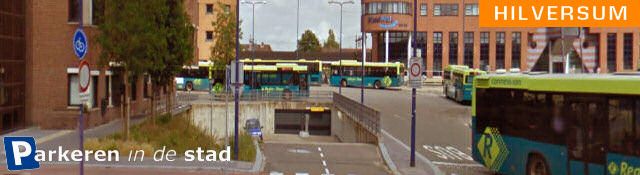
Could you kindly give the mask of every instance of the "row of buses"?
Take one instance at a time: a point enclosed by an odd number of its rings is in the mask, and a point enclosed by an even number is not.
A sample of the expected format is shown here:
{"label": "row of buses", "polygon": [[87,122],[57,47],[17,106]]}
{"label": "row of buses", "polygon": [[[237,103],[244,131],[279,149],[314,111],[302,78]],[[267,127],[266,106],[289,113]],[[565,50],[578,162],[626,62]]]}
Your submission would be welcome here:
{"label": "row of buses", "polygon": [[467,66],[457,65],[449,65],[444,69],[443,74],[443,92],[447,98],[449,98],[461,103],[468,103],[471,101],[473,84],[473,80],[475,76],[482,75],[486,74],[486,72],[481,70],[476,69],[472,69]]}
{"label": "row of buses", "polygon": [[[245,84],[250,86],[245,86],[245,90],[260,90],[264,84],[275,84],[271,81],[267,82],[263,82],[263,75],[267,73],[271,76],[277,76],[276,78],[281,79],[282,86],[293,81],[287,79],[296,77],[303,83],[310,85],[319,85],[326,81],[333,86],[351,86],[360,87],[364,84],[365,87],[378,88],[397,87],[404,84],[404,64],[398,62],[394,63],[364,63],[364,81],[362,81],[363,68],[363,64],[354,60],[345,60],[338,62],[325,62],[317,60],[277,60],[245,59],[240,62],[244,64]],[[178,89],[190,90],[207,90],[211,89],[210,79],[214,79],[218,83],[224,81],[225,70],[217,71],[213,70],[213,63],[209,62],[199,62],[199,66],[186,66],[181,73],[176,79]],[[305,75],[302,77],[288,75],[291,71],[290,68],[295,68],[296,74]],[[251,75],[251,71],[258,73],[254,79]],[[253,84],[251,80],[257,81],[259,85]],[[342,73],[339,72],[341,66],[342,68]]]}

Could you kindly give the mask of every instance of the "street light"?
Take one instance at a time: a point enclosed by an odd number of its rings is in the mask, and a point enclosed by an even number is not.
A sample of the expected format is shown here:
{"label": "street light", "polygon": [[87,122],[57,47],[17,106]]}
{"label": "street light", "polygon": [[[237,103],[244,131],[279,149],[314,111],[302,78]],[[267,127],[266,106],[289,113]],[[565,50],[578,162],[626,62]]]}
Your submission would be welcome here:
{"label": "street light", "polygon": [[254,80],[255,78],[254,66],[255,52],[255,45],[254,47],[255,41],[255,5],[267,4],[266,3],[266,1],[242,1],[243,4],[248,4],[252,5],[252,34],[250,39],[251,45],[251,54],[252,66],[251,71],[252,75],[251,82],[251,87],[254,88],[255,86]]}
{"label": "street light", "polygon": [[[340,35],[339,60],[339,75],[341,78],[342,74],[342,17],[343,5],[346,4],[353,4],[354,2],[350,0],[346,1],[338,1],[330,0],[329,3],[330,4],[336,4],[340,5]],[[341,83],[340,81],[339,90],[339,94],[341,94],[342,81]]]}

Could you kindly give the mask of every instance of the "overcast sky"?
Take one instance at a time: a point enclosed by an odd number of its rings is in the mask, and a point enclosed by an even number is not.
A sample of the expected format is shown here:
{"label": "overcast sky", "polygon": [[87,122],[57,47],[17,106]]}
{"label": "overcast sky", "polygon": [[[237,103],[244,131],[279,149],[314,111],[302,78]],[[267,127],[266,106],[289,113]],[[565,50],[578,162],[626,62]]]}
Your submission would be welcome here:
{"label": "overcast sky", "polygon": [[[255,6],[255,32],[256,44],[263,42],[271,45],[272,49],[278,51],[293,51],[296,47],[296,0],[266,0],[267,4]],[[322,44],[328,36],[329,29],[333,29],[336,35],[336,41],[339,41],[339,25],[340,7],[336,4],[329,4],[327,0],[300,0],[300,21],[298,38],[305,30],[309,29],[314,32]],[[354,0],[354,4],[345,4],[343,8],[343,48],[355,48],[355,36],[360,35],[360,16],[361,12],[360,0]],[[251,4],[241,4],[240,9],[240,16],[243,21],[242,28],[244,34],[241,43],[248,44],[251,33]],[[368,48],[372,47],[369,39],[368,44]]]}

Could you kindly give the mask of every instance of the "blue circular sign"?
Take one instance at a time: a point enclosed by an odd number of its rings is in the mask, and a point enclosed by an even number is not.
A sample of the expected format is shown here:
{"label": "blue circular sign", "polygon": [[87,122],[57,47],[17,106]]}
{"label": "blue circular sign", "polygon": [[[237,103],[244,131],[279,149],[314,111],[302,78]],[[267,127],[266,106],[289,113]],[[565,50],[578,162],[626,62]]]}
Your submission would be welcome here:
{"label": "blue circular sign", "polygon": [[74,51],[77,56],[80,59],[78,60],[82,60],[86,54],[88,50],[88,41],[86,35],[83,30],[79,28],[76,31],[73,38],[73,43]]}

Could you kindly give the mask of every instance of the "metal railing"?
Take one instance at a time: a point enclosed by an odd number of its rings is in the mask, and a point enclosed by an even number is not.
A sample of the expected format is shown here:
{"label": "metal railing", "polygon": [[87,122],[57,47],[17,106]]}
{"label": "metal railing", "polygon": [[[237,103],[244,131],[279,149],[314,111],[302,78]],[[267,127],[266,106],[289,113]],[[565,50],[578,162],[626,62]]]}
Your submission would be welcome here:
{"label": "metal railing", "polygon": [[[255,90],[250,91],[244,91],[239,93],[239,100],[244,101],[294,101],[325,100],[329,101],[333,99],[333,91],[277,91]],[[179,102],[186,103],[199,100],[216,101],[224,101],[226,100],[233,101],[235,94],[232,92],[215,92],[217,93],[209,94],[185,93],[178,93],[176,98]]]}
{"label": "metal railing", "polygon": [[348,98],[344,96],[334,92],[333,95],[333,105],[346,114],[347,116],[361,125],[370,132],[378,136],[380,132],[380,120],[381,122],[380,112],[365,105]]}

